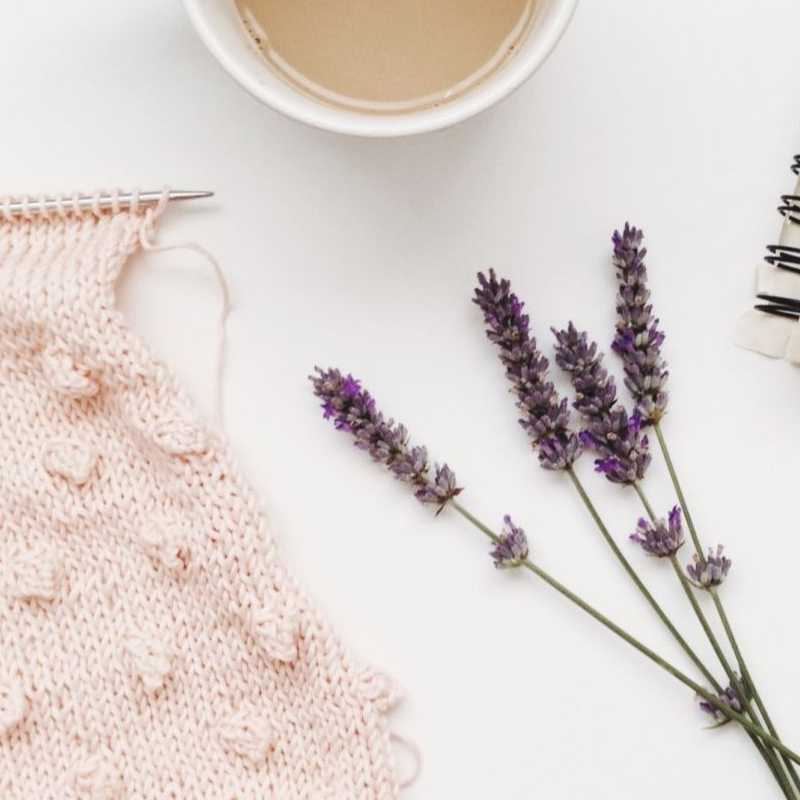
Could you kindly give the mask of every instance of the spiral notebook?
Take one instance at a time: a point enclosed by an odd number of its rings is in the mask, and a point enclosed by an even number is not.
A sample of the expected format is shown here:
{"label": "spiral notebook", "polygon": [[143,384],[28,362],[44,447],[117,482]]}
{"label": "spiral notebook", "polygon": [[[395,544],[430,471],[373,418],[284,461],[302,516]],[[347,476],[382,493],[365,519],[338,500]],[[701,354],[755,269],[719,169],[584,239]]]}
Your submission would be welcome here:
{"label": "spiral notebook", "polygon": [[796,155],[791,170],[798,177],[793,194],[783,194],[778,211],[784,217],[778,244],[768,246],[764,262],[758,266],[756,273],[756,305],[739,319],[735,333],[735,341],[737,345],[773,358],[784,358],[795,364],[800,364],[800,279],[800,155]]}

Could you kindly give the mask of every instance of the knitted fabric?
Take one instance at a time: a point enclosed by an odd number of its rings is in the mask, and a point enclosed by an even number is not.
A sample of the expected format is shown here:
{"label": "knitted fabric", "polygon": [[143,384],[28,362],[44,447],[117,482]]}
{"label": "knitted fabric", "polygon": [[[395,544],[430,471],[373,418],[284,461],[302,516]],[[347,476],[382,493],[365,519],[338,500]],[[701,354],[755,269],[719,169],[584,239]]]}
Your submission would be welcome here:
{"label": "knitted fabric", "polygon": [[354,666],[333,633],[282,566],[254,496],[233,465],[226,442],[202,423],[171,374],[128,329],[114,305],[114,284],[127,258],[137,249],[146,214],[141,210],[83,213],[62,209],[48,217],[13,218],[0,207],[0,795],[3,800],[151,800],[209,798],[216,800],[391,800],[399,795],[385,715],[393,700],[392,684],[378,672]]}

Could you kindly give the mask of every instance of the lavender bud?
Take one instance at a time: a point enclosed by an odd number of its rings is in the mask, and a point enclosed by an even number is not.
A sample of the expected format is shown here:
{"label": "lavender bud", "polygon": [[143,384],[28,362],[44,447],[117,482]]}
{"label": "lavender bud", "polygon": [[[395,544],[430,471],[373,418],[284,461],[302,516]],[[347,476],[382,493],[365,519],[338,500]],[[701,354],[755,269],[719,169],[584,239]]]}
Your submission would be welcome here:
{"label": "lavender bud", "polygon": [[631,540],[641,545],[646,552],[657,557],[673,557],[684,542],[684,537],[682,528],[681,509],[675,505],[668,515],[668,521],[659,518],[654,524],[644,519],[639,520],[636,531],[630,536]]}
{"label": "lavender bud", "polygon": [[309,376],[316,396],[321,399],[324,418],[332,420],[335,428],[352,435],[356,446],[369,452],[374,460],[383,464],[400,480],[414,488],[415,495],[422,503],[438,505],[438,514],[449,501],[463,490],[457,486],[454,472],[446,465],[435,467],[435,474],[431,478],[426,447],[409,446],[408,432],[404,426],[384,417],[371,396],[352,375],[344,375],[337,369],[323,370],[316,366],[314,375]]}
{"label": "lavender bud", "polygon": [[548,469],[569,469],[582,451],[582,445],[576,434],[569,428],[570,418],[567,400],[559,397],[552,383],[547,380],[548,362],[538,350],[535,338],[530,335],[529,318],[524,312],[524,305],[512,291],[509,280],[498,280],[493,269],[487,276],[479,272],[474,301],[483,311],[487,337],[499,348],[500,358],[506,369],[506,376],[512,385],[512,390],[517,399],[517,407],[524,413],[520,423],[538,449],[541,465]]}
{"label": "lavender bud", "polygon": [[529,557],[529,547],[527,538],[522,528],[515,526],[510,516],[506,515],[504,519],[504,526],[503,531],[491,552],[495,567],[502,569],[517,567]]}
{"label": "lavender bud", "polygon": [[434,479],[418,489],[414,495],[424,504],[434,504],[438,506],[437,515],[443,510],[448,501],[459,494],[463,490],[457,486],[454,472],[446,465],[436,466]]}
{"label": "lavender bud", "polygon": [[724,548],[722,544],[717,546],[716,553],[710,547],[706,559],[694,554],[692,563],[687,566],[687,572],[692,582],[699,588],[707,589],[718,586],[726,579],[732,563],[730,559],[723,555]]}
{"label": "lavender bud", "polygon": [[595,462],[596,470],[615,483],[630,484],[643,478],[651,460],[647,437],[640,434],[641,420],[637,414],[629,417],[625,408],[617,404],[615,382],[602,365],[603,356],[595,342],[590,341],[586,332],[580,333],[571,321],[567,328],[560,331],[552,329],[556,339],[556,361],[569,375],[577,396],[572,405],[587,422],[588,428],[580,434],[583,445],[596,451],[599,457]]}
{"label": "lavender bud", "polygon": [[[743,704],[738,692],[733,685],[730,685],[718,695],[719,699],[733,710],[741,713],[743,710]],[[713,717],[716,721],[721,722],[727,721],[728,718],[718,709],[708,701],[703,699],[699,703],[700,708],[705,712]]]}
{"label": "lavender bud", "polygon": [[626,222],[623,232],[615,231],[612,237],[614,248],[612,261],[616,269],[618,284],[616,332],[612,347],[622,358],[626,377],[625,383],[637,402],[637,410],[647,424],[657,423],[665,413],[669,396],[665,390],[668,374],[666,363],[660,354],[665,335],[659,328],[659,321],[653,316],[653,308],[649,301],[650,294],[647,284],[647,271],[644,261],[647,250],[642,247],[643,233]]}
{"label": "lavender bud", "polygon": [[583,448],[579,438],[573,434],[564,438],[549,438],[540,441],[538,455],[540,465],[544,468],[550,470],[564,470],[570,467],[581,453]]}

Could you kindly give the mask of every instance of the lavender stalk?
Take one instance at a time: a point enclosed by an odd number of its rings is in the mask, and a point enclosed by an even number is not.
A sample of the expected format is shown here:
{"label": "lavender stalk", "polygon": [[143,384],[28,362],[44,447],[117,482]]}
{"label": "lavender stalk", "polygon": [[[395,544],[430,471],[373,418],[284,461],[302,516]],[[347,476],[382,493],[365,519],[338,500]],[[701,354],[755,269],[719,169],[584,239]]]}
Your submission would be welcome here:
{"label": "lavender stalk", "polygon": [[[463,490],[456,486],[454,473],[446,467],[437,468],[432,475],[427,459],[427,450],[410,446],[406,429],[383,416],[369,393],[350,375],[345,376],[338,370],[317,370],[310,378],[316,395],[321,399],[325,418],[332,419],[336,428],[353,436],[355,445],[366,450],[398,478],[410,487],[420,502],[436,504],[439,512],[450,506],[493,542],[492,556],[497,564],[499,557],[504,566],[527,569],[698,695],[727,719],[732,719],[800,764],[800,756],[742,715],[728,702],[698,684],[550,575],[529,558],[527,541],[522,530],[507,518],[504,533],[497,534],[458,502],[455,497]],[[398,467],[410,458],[414,470]],[[438,479],[447,468],[447,477],[442,486],[438,486]],[[412,455],[426,453],[424,462]]]}
{"label": "lavender stalk", "polygon": [[616,333],[611,347],[622,359],[626,376],[626,385],[637,402],[637,411],[646,424],[657,424],[667,411],[668,395],[665,389],[668,373],[661,351],[664,335],[659,326],[659,320],[654,317],[647,280],[647,271],[644,261],[647,251],[641,245],[643,238],[642,231],[626,224],[623,233],[615,232],[612,238],[614,248],[612,261],[616,269],[618,284]]}
{"label": "lavender stalk", "polygon": [[[738,710],[756,723],[760,722],[750,703],[747,689],[731,666],[692,589],[692,584],[702,588],[718,585],[723,581],[730,567],[730,560],[723,560],[721,546],[711,568],[706,564],[687,567],[689,578],[683,573],[677,559],[677,553],[684,542],[681,510],[678,506],[672,508],[667,521],[656,518],[651,505],[640,485],[636,482],[635,488],[651,520],[640,519],[635,532],[629,538],[639,544],[651,556],[668,559],[697,618],[730,682],[729,687],[719,695],[725,700],[729,691],[735,692],[739,705]],[[796,797],[788,781],[788,777],[775,752],[764,747],[758,738],[751,734],[750,737],[778,781],[787,797]]]}
{"label": "lavender stalk", "polygon": [[[696,614],[733,686],[744,696],[744,691],[724,655],[675,558],[684,541],[679,508],[673,508],[668,521],[658,520],[640,485],[651,460],[647,435],[641,434],[641,419],[637,410],[630,418],[618,401],[614,379],[602,365],[602,356],[596,343],[589,340],[587,332],[579,332],[571,321],[565,330],[552,329],[556,339],[556,362],[569,375],[575,391],[573,406],[585,420],[588,428],[580,434],[582,442],[596,451],[600,457],[595,461],[596,470],[612,482],[634,487],[652,521],[640,520],[636,531],[630,538],[641,545],[649,555],[670,558],[680,582]],[[750,736],[785,791],[785,778],[772,753],[768,753],[756,736]],[[753,718],[752,709],[748,706],[745,711]],[[795,796],[790,788],[789,798]]]}
{"label": "lavender stalk", "polygon": [[537,450],[541,467],[552,470],[569,470],[583,450],[579,437],[570,429],[570,414],[566,398],[560,398],[548,376],[549,361],[540,353],[535,339],[530,335],[528,315],[524,313],[524,305],[512,291],[508,280],[497,280],[494,270],[490,270],[488,277],[478,273],[479,286],[475,290],[474,302],[482,309],[488,339],[497,346],[521,414],[519,422],[530,438],[533,448]]}
{"label": "lavender stalk", "polygon": [[438,515],[448,502],[462,491],[456,484],[455,476],[447,465],[435,466],[432,475],[426,448],[410,446],[406,428],[380,412],[371,396],[352,375],[344,375],[336,369],[323,370],[317,367],[316,374],[310,376],[316,395],[322,400],[323,418],[332,420],[336,429],[353,435],[355,446],[368,452],[374,460],[383,464],[398,479],[411,486],[417,499],[424,504],[436,505]]}
{"label": "lavender stalk", "polygon": [[588,426],[581,434],[581,440],[585,447],[593,449],[599,455],[595,462],[596,470],[613,483],[631,485],[642,480],[651,461],[648,437],[642,433],[642,419],[638,412],[631,415],[618,402],[615,382],[602,365],[602,356],[596,343],[590,341],[586,332],[580,333],[571,321],[566,329],[552,331],[556,338],[556,363],[569,375],[575,391],[573,406]]}
{"label": "lavender stalk", "polygon": [[[642,518],[632,539],[637,542],[651,555],[671,558],[674,567],[678,564],[673,558],[684,541],[679,510],[674,508],[667,523],[658,520],[640,486],[651,460],[647,435],[641,434],[641,419],[637,410],[630,418],[618,401],[614,379],[602,365],[603,356],[595,342],[590,341],[586,332],[579,332],[571,321],[565,330],[552,329],[556,339],[556,362],[570,377],[575,393],[574,406],[588,426],[581,434],[581,443],[597,452],[596,469],[613,483],[631,486],[636,490],[651,520],[650,525]],[[767,750],[756,736],[750,734],[751,739],[787,796],[791,798],[795,796],[773,752]],[[721,650],[685,578],[677,567],[678,578],[716,653],[721,656]],[[729,677],[733,674],[724,655],[721,662]],[[747,713],[753,719],[752,710],[748,705]],[[725,698],[724,689],[719,696]]]}
{"label": "lavender stalk", "polygon": [[[764,740],[796,763],[800,763],[800,757],[780,742],[740,713],[730,702],[724,690],[720,690],[719,697],[712,694],[630,634],[550,575],[527,557],[520,561],[517,566],[527,569],[619,637],[666,671],[701,697],[709,707],[714,709],[726,719],[738,722],[750,733]],[[473,515],[458,501],[452,500],[450,506],[497,545],[503,541],[503,537],[497,534],[488,526]]]}
{"label": "lavender stalk", "polygon": [[[545,469],[565,471],[606,543],[631,580],[690,659],[709,683],[719,692],[722,688],[675,626],[618,546],[574,470],[572,466],[583,449],[580,440],[570,428],[570,415],[566,398],[560,399],[552,383],[548,379],[548,360],[540,353],[535,339],[530,333],[529,317],[524,312],[524,305],[512,291],[508,279],[498,280],[493,269],[487,276],[479,272],[474,301],[482,310],[489,340],[497,346],[519,408],[523,415],[519,422],[531,439],[532,446],[538,450],[540,463]],[[590,403],[599,408],[612,408],[614,400],[613,384],[605,383],[605,392],[597,391],[585,396],[586,408]],[[638,443],[642,454],[634,456],[628,451],[634,470],[644,469],[649,461],[645,444]],[[625,470],[621,467],[608,473],[615,475]],[[618,448],[615,452],[621,456],[622,450]]]}
{"label": "lavender stalk", "polygon": [[[612,237],[613,251],[612,262],[615,268],[618,284],[616,331],[612,346],[622,359],[626,376],[626,384],[637,403],[637,408],[648,425],[652,425],[681,507],[684,513],[699,564],[707,560],[663,433],[661,421],[666,411],[668,398],[665,388],[669,371],[660,350],[665,338],[653,313],[648,284],[647,268],[644,262],[647,251],[642,245],[643,235],[642,231],[626,223],[622,232],[615,231]],[[778,739],[778,734],[749,671],[716,589],[711,587],[712,598],[734,653],[743,678],[771,734]],[[800,777],[792,764],[783,759],[795,786],[800,791]]]}
{"label": "lavender stalk", "polygon": [[[672,509],[668,524],[657,519],[640,485],[651,460],[647,435],[641,434],[641,419],[637,410],[630,418],[618,401],[614,379],[602,365],[603,356],[595,342],[590,341],[586,332],[579,332],[571,321],[565,330],[552,329],[556,339],[556,362],[570,377],[575,393],[574,407],[581,415],[588,427],[581,434],[581,443],[597,452],[596,469],[611,482],[634,487],[652,521],[640,520],[635,534],[630,537],[651,555],[670,558],[683,588],[731,683],[744,696],[744,691],[734,674],[675,559],[675,554],[684,541],[679,509]],[[752,740],[788,797],[795,797],[774,752],[766,750],[757,737],[751,735]],[[754,719],[752,708],[748,705],[745,712]]]}

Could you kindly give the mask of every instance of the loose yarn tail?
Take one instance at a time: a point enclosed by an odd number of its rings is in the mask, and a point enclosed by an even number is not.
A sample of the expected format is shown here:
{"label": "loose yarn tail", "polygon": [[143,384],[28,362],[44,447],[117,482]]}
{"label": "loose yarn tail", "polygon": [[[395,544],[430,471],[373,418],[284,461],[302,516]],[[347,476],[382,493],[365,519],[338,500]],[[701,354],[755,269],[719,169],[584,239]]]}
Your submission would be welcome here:
{"label": "loose yarn tail", "polygon": [[409,789],[417,780],[421,774],[423,758],[420,750],[416,744],[410,740],[396,733],[392,732],[389,738],[394,741],[408,751],[414,763],[413,769],[410,775],[400,781],[398,785],[401,790]]}
{"label": "loose yarn tail", "polygon": [[[220,309],[218,319],[217,349],[215,362],[215,416],[220,429],[224,431],[223,396],[223,383],[226,349],[226,327],[231,308],[229,285],[222,267],[214,256],[199,244],[192,241],[159,246],[154,242],[155,230],[155,222],[165,209],[169,199],[169,187],[164,187],[161,199],[157,205],[146,209],[139,234],[140,244],[145,251],[154,252],[165,252],[173,250],[189,250],[201,255],[212,268],[220,291]],[[135,213],[138,207],[138,190],[134,190],[131,208]]]}

